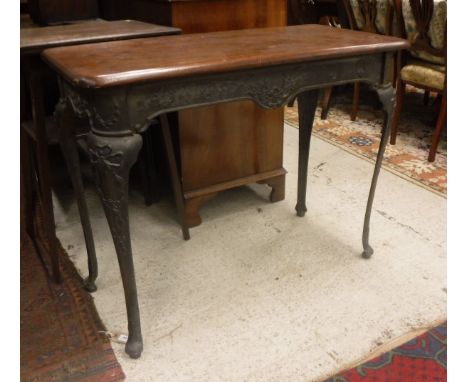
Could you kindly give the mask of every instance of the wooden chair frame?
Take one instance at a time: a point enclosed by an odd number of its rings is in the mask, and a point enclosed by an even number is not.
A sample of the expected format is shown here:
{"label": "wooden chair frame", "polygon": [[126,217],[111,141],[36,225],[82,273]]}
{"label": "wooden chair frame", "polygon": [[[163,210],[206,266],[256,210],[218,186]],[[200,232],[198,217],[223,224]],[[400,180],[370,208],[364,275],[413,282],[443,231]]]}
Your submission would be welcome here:
{"label": "wooden chair frame", "polygon": [[[434,161],[443,128],[445,124],[447,115],[447,74],[445,78],[444,88],[442,90],[429,87],[409,81],[402,80],[399,72],[397,83],[397,90],[396,105],[393,119],[390,143],[394,145],[396,142],[398,127],[407,84],[425,90],[425,105],[427,102],[429,92],[435,92],[442,96],[442,100],[432,140],[428,158],[429,163]],[[444,57],[445,68],[447,68],[447,28],[445,28],[445,40],[443,49],[437,49],[432,46],[428,32],[434,9],[434,0],[409,0],[410,4],[415,20],[418,33],[416,40],[412,44],[412,50],[425,52],[437,57]],[[402,37],[407,37],[405,25],[403,17],[402,0],[394,0],[395,8],[397,16],[397,20]],[[409,56],[409,52],[403,56],[403,67]]]}

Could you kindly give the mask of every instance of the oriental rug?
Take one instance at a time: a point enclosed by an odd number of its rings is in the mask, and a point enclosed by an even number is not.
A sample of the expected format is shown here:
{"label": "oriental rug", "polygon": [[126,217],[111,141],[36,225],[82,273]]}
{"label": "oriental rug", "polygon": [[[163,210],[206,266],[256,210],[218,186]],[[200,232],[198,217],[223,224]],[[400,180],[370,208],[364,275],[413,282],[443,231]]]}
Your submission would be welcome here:
{"label": "oriental rug", "polygon": [[447,381],[447,322],[429,331],[382,355],[326,380],[325,382],[399,382],[420,381],[443,382]]}
{"label": "oriental rug", "polygon": [[22,382],[111,382],[124,380],[125,376],[114,354],[108,339],[103,333],[105,329],[95,309],[92,298],[82,287],[82,280],[62,247],[59,247],[63,283],[59,285],[53,283],[49,278],[31,239],[24,233],[21,243],[21,283],[20,364],[20,377]]}
{"label": "oriental rug", "polygon": [[[432,99],[427,107],[423,103],[423,93],[411,87],[405,97],[396,144],[387,146],[383,163],[383,167],[395,174],[442,196],[446,197],[447,189],[447,141],[445,131],[439,145],[435,161],[431,163],[427,160],[432,136],[438,111],[438,103]],[[332,98],[333,102],[326,120],[320,118],[321,108],[317,107],[313,130],[313,135],[323,140],[366,160],[374,161],[378,150],[383,117],[383,112],[379,110],[377,98],[373,92],[362,90],[358,114],[355,122],[350,120],[350,113],[352,98],[352,87],[339,88],[340,92]],[[298,128],[297,102],[292,108],[285,107],[285,122]]]}

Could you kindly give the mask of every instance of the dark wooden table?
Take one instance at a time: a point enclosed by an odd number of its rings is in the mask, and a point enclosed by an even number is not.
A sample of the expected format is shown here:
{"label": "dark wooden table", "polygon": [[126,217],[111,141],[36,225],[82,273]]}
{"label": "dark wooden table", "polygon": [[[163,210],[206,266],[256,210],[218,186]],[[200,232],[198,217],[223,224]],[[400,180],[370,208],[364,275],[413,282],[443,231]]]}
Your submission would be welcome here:
{"label": "dark wooden table", "polygon": [[[38,240],[36,243],[43,256],[47,253],[51,257],[52,271],[55,281],[60,282],[60,271],[58,258],[50,180],[48,154],[48,140],[54,127],[54,121],[46,119],[44,104],[44,86],[51,86],[44,79],[50,69],[41,59],[40,53],[47,48],[116,40],[125,40],[137,38],[176,34],[180,34],[180,29],[127,20],[109,22],[102,20],[95,20],[81,23],[58,26],[26,28],[21,29],[21,40],[20,44],[22,77],[21,81],[22,87],[21,91],[22,123],[31,114],[32,124],[24,123],[32,128],[22,129],[22,146],[21,150],[23,173],[29,173],[30,155],[28,141],[31,137],[36,143],[36,163],[38,174],[44,229],[48,246],[47,252]],[[76,194],[87,247],[90,273],[85,285],[88,290],[92,291],[96,289],[94,282],[97,276],[97,263],[92,233],[83,192],[81,176],[77,167],[78,155],[66,156],[67,164]],[[31,182],[26,181],[24,185],[27,190],[26,226],[29,235],[34,239],[33,215],[31,197]],[[29,90],[29,100],[25,98]],[[30,100],[30,111],[28,105]]]}
{"label": "dark wooden table", "polygon": [[156,39],[125,41],[51,49],[44,52],[44,59],[59,73],[62,97],[57,110],[58,117],[62,120],[61,128],[66,128],[67,120],[75,113],[89,116],[91,127],[88,137],[89,148],[97,175],[96,184],[103,204],[114,240],[125,292],[129,334],[126,351],[133,358],[139,358],[143,347],[128,220],[128,174],[142,145],[141,133],[147,129],[153,118],[159,115],[167,128],[165,112],[235,100],[250,99],[262,107],[271,109],[283,106],[297,96],[299,107],[299,159],[297,204],[295,208],[298,216],[305,216],[306,209],[307,170],[311,132],[319,88],[355,81],[365,81],[375,86],[386,113],[386,121],[374,171],[365,217],[362,240],[364,248],[363,257],[368,258],[374,253],[369,244],[369,224],[375,189],[386,144],[394,105],[394,90],[386,76],[388,66],[394,53],[408,47],[408,43],[398,38],[338,29],[317,25],[257,29],[164,37]]}

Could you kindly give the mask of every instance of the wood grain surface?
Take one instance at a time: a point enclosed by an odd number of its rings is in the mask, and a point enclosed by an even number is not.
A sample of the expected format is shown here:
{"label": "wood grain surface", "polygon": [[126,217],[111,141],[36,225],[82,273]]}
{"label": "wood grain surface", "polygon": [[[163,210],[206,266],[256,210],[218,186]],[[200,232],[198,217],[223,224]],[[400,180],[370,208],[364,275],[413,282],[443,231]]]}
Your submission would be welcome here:
{"label": "wood grain surface", "polygon": [[73,24],[35,28],[22,28],[20,32],[20,45],[21,53],[34,53],[47,48],[97,42],[118,40],[139,37],[146,37],[164,35],[176,34],[180,33],[180,29],[176,28],[150,24],[131,20],[112,21],[98,20],[94,20]]}
{"label": "wood grain surface", "polygon": [[319,25],[301,25],[296,26],[228,31],[108,42],[91,45],[82,45],[56,48],[47,50],[43,53],[46,60],[66,79],[78,86],[87,87],[106,87],[211,73],[232,71],[284,64],[338,58],[382,52],[390,52],[409,47],[408,41],[399,38],[355,31],[345,30]]}

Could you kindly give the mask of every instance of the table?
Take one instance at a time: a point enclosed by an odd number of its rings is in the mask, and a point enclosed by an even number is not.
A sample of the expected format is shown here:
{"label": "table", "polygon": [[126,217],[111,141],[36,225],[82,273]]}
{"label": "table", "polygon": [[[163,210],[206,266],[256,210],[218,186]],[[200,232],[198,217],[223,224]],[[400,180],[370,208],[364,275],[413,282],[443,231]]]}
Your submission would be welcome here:
{"label": "table", "polygon": [[[27,115],[27,108],[26,89],[29,88],[31,102],[32,118],[31,128],[21,129],[22,135],[21,139],[22,143],[21,152],[23,169],[29,173],[28,163],[30,162],[28,144],[29,139],[25,132],[29,133],[30,138],[36,141],[36,159],[40,189],[41,203],[43,210],[44,230],[49,248],[46,252],[38,240],[36,244],[44,257],[47,251],[52,260],[52,270],[55,281],[60,282],[60,271],[58,259],[49,170],[48,152],[48,141],[51,131],[55,129],[53,120],[47,120],[44,109],[44,73],[50,70],[41,60],[40,53],[47,48],[97,42],[176,34],[180,33],[180,29],[127,20],[109,22],[102,20],[96,20],[83,23],[39,28],[27,28],[21,29],[21,40],[20,44],[22,73],[21,81],[22,85],[22,113]],[[92,232],[83,191],[78,155],[73,156],[66,156],[68,169],[71,177],[77,200],[88,253],[89,275],[85,283],[86,289],[90,291],[96,290],[95,281],[98,269]],[[34,240],[32,201],[31,194],[27,199],[26,228],[30,236]],[[26,181],[25,187],[31,192],[31,181]],[[23,114],[22,119],[26,118]]]}
{"label": "table", "polygon": [[[374,253],[369,243],[369,225],[375,190],[391,123],[395,92],[386,76],[393,54],[409,46],[408,42],[399,38],[333,28],[317,25],[302,25],[289,27],[254,29],[165,37],[153,39],[114,42],[52,49],[44,52],[43,57],[59,74],[62,96],[56,111],[62,128],[66,128],[67,122],[74,113],[88,116],[91,127],[88,137],[89,148],[96,174],[96,185],[105,210],[117,253],[125,294],[129,335],[125,350],[130,357],[138,359],[143,349],[137,291],[133,263],[128,214],[128,174],[142,145],[141,133],[147,129],[154,117],[161,116],[163,128],[168,128],[164,113],[199,106],[250,98],[263,108],[275,109],[285,105],[297,96],[299,109],[299,158],[297,203],[295,208],[298,216],[304,216],[307,210],[306,205],[307,174],[310,140],[319,88],[357,81],[364,81],[374,85],[385,110],[386,118],[369,194],[362,237],[363,257],[368,258]],[[153,52],[164,52],[161,56]]]}

